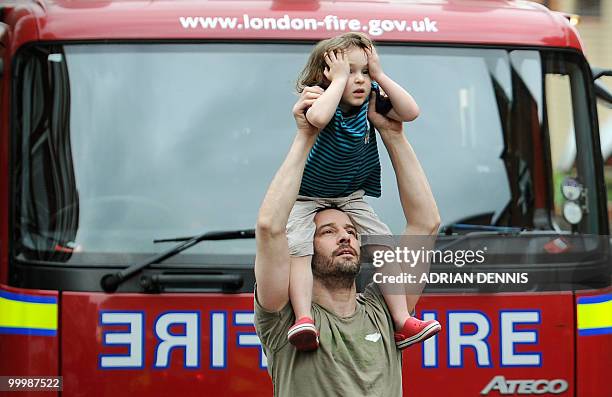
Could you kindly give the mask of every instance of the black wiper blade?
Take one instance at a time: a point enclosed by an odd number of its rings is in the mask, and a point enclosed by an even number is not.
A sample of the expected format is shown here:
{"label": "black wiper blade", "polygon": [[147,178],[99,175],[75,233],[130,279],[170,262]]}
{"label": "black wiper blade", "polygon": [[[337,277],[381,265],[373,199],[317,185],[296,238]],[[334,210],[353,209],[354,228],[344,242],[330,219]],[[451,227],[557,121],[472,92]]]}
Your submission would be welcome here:
{"label": "black wiper blade", "polygon": [[452,236],[454,232],[465,232],[458,235],[456,239],[438,248],[441,250],[446,250],[463,242],[474,238],[492,236],[519,235],[525,230],[519,227],[498,226],[492,225],[480,225],[455,223],[453,224],[445,225],[442,229],[442,234],[449,236]]}
{"label": "black wiper blade", "polygon": [[455,223],[453,224],[445,225],[442,229],[443,234],[449,235],[456,231],[458,232],[463,231],[473,232],[474,231],[485,231],[496,232],[502,234],[517,234],[525,230],[519,227],[502,226],[469,224]]}
{"label": "black wiper blade", "polygon": [[[207,232],[197,236],[180,237],[164,239],[157,239],[153,240],[154,243],[175,242],[196,240],[196,242],[203,241],[225,240],[240,239],[251,239],[255,237],[255,229],[245,229],[243,230],[219,231]],[[184,245],[180,245],[174,248],[178,249]],[[182,250],[189,248],[190,247],[186,247]],[[196,239],[200,238],[200,240]]]}
{"label": "black wiper blade", "polygon": [[100,281],[100,285],[105,292],[115,292],[121,283],[150,265],[162,262],[182,252],[203,241],[225,240],[244,239],[251,239],[255,237],[255,229],[245,229],[243,230],[221,231],[213,231],[190,237],[182,237],[170,239],[154,240],[155,243],[159,242],[182,241],[182,243],[178,244],[164,252],[139,264],[135,264],[121,271],[104,275]]}

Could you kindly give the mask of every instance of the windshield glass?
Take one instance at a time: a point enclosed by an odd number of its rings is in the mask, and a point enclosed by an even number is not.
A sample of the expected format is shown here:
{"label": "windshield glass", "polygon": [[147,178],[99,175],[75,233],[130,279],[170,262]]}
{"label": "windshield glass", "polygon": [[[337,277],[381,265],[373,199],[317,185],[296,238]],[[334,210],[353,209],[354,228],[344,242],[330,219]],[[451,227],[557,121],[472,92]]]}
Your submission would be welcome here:
{"label": "windshield glass", "polygon": [[[26,258],[91,264],[103,257],[112,257],[114,262],[128,263],[131,255],[156,253],[168,248],[168,244],[153,244],[154,239],[194,235],[205,231],[253,228],[265,190],[284,157],[296,130],[290,110],[296,99],[294,84],[312,46],[300,44],[93,44],[38,46],[22,51],[15,68],[26,77],[16,88],[17,107],[14,119],[14,184],[16,254]],[[542,63],[540,52],[488,49],[379,46],[385,72],[410,91],[421,107],[421,117],[404,127],[429,178],[444,224],[461,222],[533,228],[534,207],[550,186],[533,182],[546,171],[534,161],[533,139],[543,122]],[[382,198],[368,200],[394,233],[401,233],[404,225],[394,174],[384,147],[379,139],[382,167]],[[254,240],[204,242],[181,255],[184,259],[203,254],[254,255]],[[513,116],[520,108],[521,119]]]}

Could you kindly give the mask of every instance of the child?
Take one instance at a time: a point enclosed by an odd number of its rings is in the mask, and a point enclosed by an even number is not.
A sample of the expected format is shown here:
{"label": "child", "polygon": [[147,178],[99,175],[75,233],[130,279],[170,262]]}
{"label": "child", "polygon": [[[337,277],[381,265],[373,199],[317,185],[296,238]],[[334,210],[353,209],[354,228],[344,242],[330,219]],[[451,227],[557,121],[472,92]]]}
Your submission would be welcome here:
{"label": "child", "polygon": [[[307,86],[319,85],[325,90],[307,111],[305,116],[312,125],[322,129],[308,157],[298,198],[289,218],[287,229],[291,262],[289,294],[296,320],[288,332],[289,341],[299,350],[306,351],[318,348],[318,333],[310,312],[313,281],[311,266],[315,228],[313,220],[317,211],[325,206],[334,205],[345,211],[352,218],[361,235],[391,236],[391,232],[363,199],[364,195],[381,197],[380,166],[374,129],[370,127],[367,117],[368,102],[372,90],[377,94],[376,111],[398,121],[412,121],[418,116],[419,108],[411,96],[402,88],[383,73],[377,53],[372,42],[366,35],[359,33],[347,33],[336,37],[318,42],[298,80],[297,88],[299,93]],[[409,316],[405,295],[383,294],[394,321],[396,344],[400,350],[435,335],[440,329],[440,324],[434,320],[424,322]],[[389,97],[385,100],[379,91],[379,83]]]}

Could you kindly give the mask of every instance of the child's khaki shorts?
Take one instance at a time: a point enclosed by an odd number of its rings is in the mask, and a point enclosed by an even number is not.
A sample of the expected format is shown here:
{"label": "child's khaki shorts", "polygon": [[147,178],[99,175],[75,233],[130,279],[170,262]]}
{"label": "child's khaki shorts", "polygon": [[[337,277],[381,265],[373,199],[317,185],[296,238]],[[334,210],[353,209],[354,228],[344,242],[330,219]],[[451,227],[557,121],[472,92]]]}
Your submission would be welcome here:
{"label": "child's khaki shorts", "polygon": [[[354,223],[356,228],[362,239],[362,245],[372,244],[390,246],[392,245],[391,230],[378,217],[372,208],[364,199],[364,190],[359,190],[347,197],[335,198],[323,198],[299,196],[290,214],[287,226],[287,234],[290,256],[306,256],[313,255],[313,242],[315,231],[314,217],[319,209],[334,207],[346,212]],[[367,240],[365,236],[373,236]]]}

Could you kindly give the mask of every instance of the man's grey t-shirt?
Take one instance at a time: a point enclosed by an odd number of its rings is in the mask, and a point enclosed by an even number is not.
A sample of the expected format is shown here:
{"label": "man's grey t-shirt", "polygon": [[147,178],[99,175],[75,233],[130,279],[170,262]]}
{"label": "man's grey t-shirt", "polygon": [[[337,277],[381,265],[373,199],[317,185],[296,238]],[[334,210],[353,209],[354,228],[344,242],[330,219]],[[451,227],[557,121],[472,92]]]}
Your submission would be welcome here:
{"label": "man's grey t-shirt", "polygon": [[295,320],[292,308],[289,303],[278,312],[272,313],[263,309],[255,298],[255,326],[268,360],[268,368],[274,387],[274,397],[365,396],[401,397],[402,393],[401,382],[401,352],[396,348],[393,336],[393,324],[391,316],[377,286],[369,284],[363,293],[357,295],[357,305],[355,313],[347,317],[340,317],[313,302],[312,314],[320,334],[320,346],[315,352],[299,352],[288,341],[286,333]]}

